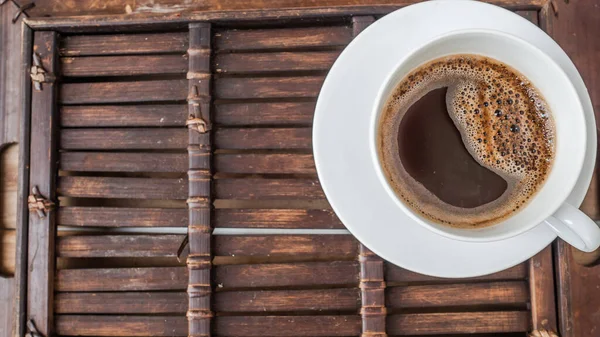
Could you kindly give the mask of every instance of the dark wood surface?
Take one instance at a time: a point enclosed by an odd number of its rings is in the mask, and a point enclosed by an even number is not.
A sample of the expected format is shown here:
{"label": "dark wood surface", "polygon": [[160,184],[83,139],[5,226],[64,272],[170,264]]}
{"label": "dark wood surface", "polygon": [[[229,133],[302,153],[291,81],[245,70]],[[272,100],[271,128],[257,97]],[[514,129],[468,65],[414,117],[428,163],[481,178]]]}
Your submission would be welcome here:
{"label": "dark wood surface", "polygon": [[[554,245],[558,280],[559,320],[561,337],[591,337],[600,334],[600,265],[588,266],[581,265],[599,259],[600,251],[586,254],[576,251],[560,240]],[[547,29],[553,37],[569,55],[577,67],[587,87],[592,100],[597,122],[600,111],[600,73],[599,69],[600,55],[600,40],[595,32],[600,30],[600,0],[588,0],[586,1],[576,1],[568,4],[561,1],[556,1],[557,16],[552,18],[551,23]],[[581,208],[589,215],[597,219],[600,215],[598,179],[596,174]]]}
{"label": "dark wood surface", "polygon": [[[61,169],[70,172],[59,179],[59,192],[67,202],[57,213],[57,223],[69,226],[99,227],[185,227],[189,220],[183,208],[158,209],[154,199],[183,200],[188,182],[181,174],[187,170],[184,154],[187,87],[175,84],[182,81],[181,58],[188,46],[187,33],[174,32],[169,36],[152,33],[159,43],[148,43],[141,39],[129,46],[125,37],[94,35],[61,43],[61,64],[68,74],[61,109]],[[296,203],[303,196],[318,202],[324,197],[315,179],[310,146],[310,127],[315,97],[328,63],[350,39],[349,27],[338,23],[331,27],[280,29],[283,40],[274,42],[261,29],[246,31],[216,30],[214,69],[216,73],[214,116],[216,149],[226,150],[215,154],[215,198],[246,200],[243,207],[216,208],[212,224],[217,227],[294,228],[341,228],[340,222],[328,209],[257,208],[258,203],[285,198]],[[265,324],[274,327],[273,335],[358,335],[362,329],[357,304],[359,273],[357,242],[325,242],[300,236],[289,238],[234,237],[214,242],[215,265],[212,271],[217,309],[237,316],[212,318],[216,335],[263,335]],[[65,335],[112,336],[187,335],[188,329],[181,302],[187,286],[188,271],[174,261],[178,235],[127,235],[112,236],[59,236],[57,249],[66,256],[59,257],[56,281],[57,297],[57,333]],[[556,327],[554,299],[544,296],[553,285],[550,249],[531,261],[495,275],[457,282],[423,276],[385,264],[386,303],[392,309],[387,318],[388,335],[488,333],[506,332],[510,337],[537,327]],[[565,298],[559,294],[561,321],[571,312],[562,308],[586,298],[585,292],[570,292]],[[560,259],[560,279],[573,281],[572,264]],[[549,4],[504,2],[512,8],[548,8]],[[129,76],[166,75],[168,79],[135,81]],[[141,150],[153,152],[124,163],[123,156]],[[131,262],[139,259],[159,258],[163,266]],[[118,51],[108,56],[101,51],[112,40]],[[588,321],[570,337],[587,337]],[[91,79],[98,76],[119,76],[123,78],[117,82]],[[326,33],[339,32],[329,37],[347,40],[326,45]],[[143,184],[163,183],[161,191],[149,191]],[[115,210],[109,206],[121,201],[134,208]],[[536,22],[536,11],[524,11],[519,13]],[[96,261],[106,268],[78,269]],[[135,304],[145,296],[154,307]],[[262,306],[268,306],[268,315],[255,316]],[[286,315],[292,310],[304,313],[290,320]],[[289,291],[265,287],[308,287]],[[101,67],[120,60],[123,64],[109,69]],[[424,308],[445,308],[440,312],[423,312]],[[244,1],[238,6],[251,6],[253,1]],[[324,328],[314,331],[315,321]],[[588,275],[584,270],[576,269],[577,274]],[[339,301],[326,300],[335,294]],[[240,255],[252,256],[254,263]],[[596,204],[588,200],[585,207]]]}

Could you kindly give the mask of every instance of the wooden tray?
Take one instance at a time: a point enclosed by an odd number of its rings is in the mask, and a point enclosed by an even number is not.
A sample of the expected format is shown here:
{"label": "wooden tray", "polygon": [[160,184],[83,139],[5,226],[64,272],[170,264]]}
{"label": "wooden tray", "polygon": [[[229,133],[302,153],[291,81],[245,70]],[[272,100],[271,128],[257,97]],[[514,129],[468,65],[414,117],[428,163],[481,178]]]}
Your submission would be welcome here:
{"label": "wooden tray", "polygon": [[[382,261],[349,236],[325,200],[316,175],[311,148],[311,125],[315,101],[325,74],[344,46],[372,21],[397,7],[379,6],[276,11],[232,12],[137,20],[128,17],[86,19],[32,20],[25,27],[25,60],[41,59],[37,72],[47,72],[40,90],[25,86],[25,127],[31,136],[31,145],[23,151],[25,180],[22,189],[31,192],[27,252],[27,297],[20,310],[43,336],[336,336],[433,335],[523,336],[533,329],[557,330],[551,248],[546,249],[531,260],[506,271],[474,279],[446,280],[415,274]],[[545,23],[547,9],[537,3],[507,3],[535,23]],[[188,232],[190,245],[187,264],[178,262],[177,253]],[[278,230],[296,230],[295,234],[283,234]]]}

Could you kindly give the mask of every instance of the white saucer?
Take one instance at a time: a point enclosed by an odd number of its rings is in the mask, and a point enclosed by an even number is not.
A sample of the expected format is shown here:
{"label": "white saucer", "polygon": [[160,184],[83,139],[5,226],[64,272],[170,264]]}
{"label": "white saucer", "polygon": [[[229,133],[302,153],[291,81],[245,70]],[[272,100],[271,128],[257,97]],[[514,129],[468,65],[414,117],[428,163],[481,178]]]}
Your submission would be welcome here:
{"label": "white saucer", "polygon": [[313,133],[314,155],[318,173],[324,191],[335,212],[353,235],[379,256],[399,266],[419,273],[441,277],[474,277],[500,271],[522,262],[536,254],[557,237],[547,226],[541,225],[517,237],[490,243],[472,243],[457,241],[440,236],[413,222],[389,197],[378,179],[370,157],[368,142],[369,119],[378,91],[386,77],[400,60],[410,51],[435,37],[453,30],[476,28],[498,30],[518,36],[543,50],[563,68],[578,91],[585,111],[588,129],[586,156],[581,175],[568,200],[572,205],[580,205],[586,194],[594,168],[596,149],[596,134],[594,113],[589,95],[581,77],[564,51],[541,29],[513,12],[488,4],[467,0],[445,0],[419,3],[394,12],[375,22],[351,42],[332,67],[323,85],[316,108]]}

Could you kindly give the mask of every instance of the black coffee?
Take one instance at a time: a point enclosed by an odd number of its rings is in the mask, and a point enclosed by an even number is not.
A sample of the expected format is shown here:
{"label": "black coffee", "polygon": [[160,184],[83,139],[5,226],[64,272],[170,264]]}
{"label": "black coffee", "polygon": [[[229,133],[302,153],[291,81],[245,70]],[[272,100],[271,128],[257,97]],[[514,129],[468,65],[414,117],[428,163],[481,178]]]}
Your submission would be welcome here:
{"label": "black coffee", "polygon": [[385,105],[378,127],[378,149],[382,166],[388,181],[399,197],[409,206],[423,216],[439,223],[460,227],[481,227],[495,224],[523,207],[543,184],[551,168],[554,152],[554,125],[545,101],[529,81],[513,69],[493,59],[472,55],[455,55],[432,61],[414,70],[399,83]]}

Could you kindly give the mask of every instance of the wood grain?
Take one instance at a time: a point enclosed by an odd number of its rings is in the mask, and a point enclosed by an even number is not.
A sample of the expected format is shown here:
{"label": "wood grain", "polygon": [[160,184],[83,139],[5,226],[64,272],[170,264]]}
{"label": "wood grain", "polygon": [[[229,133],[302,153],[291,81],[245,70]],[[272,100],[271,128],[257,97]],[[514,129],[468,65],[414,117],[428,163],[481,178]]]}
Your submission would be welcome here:
{"label": "wood grain", "polygon": [[312,124],[315,106],[315,102],[289,102],[285,103],[239,103],[215,104],[215,113],[214,115],[216,123],[226,125],[240,125],[244,126],[265,125],[301,125],[308,126]]}
{"label": "wood grain", "polygon": [[62,149],[71,150],[103,150],[126,149],[144,150],[145,149],[185,149],[187,144],[187,130],[182,128],[148,129],[139,128],[135,129],[91,129],[62,129],[60,133],[60,145]]}
{"label": "wood grain", "polygon": [[528,289],[527,284],[523,281],[510,281],[508,282],[493,282],[462,284],[422,285],[395,287],[388,288],[386,294],[386,302],[389,307],[394,308],[413,308],[446,307],[478,305],[486,305],[486,307],[518,304],[525,306],[529,299]]}
{"label": "wood grain", "polygon": [[[27,319],[34,321],[40,334],[47,336],[52,335],[54,331],[53,299],[54,291],[53,286],[55,259],[54,253],[55,225],[55,211],[47,210],[42,218],[36,213],[30,213],[28,225],[27,301]],[[57,85],[53,83],[42,83],[40,90],[33,90],[31,94],[31,135],[30,152],[30,163],[29,186],[36,187],[38,191],[43,197],[52,202],[56,201],[55,187],[57,152],[56,134],[57,122],[56,95]],[[43,68],[50,73],[58,72],[57,39],[57,32],[42,31],[34,33],[34,51],[40,58]],[[33,191],[22,191],[27,195]]]}
{"label": "wood grain", "polygon": [[[390,263],[386,263],[386,282],[448,282],[448,279],[440,278],[419,274],[396,266]],[[528,275],[528,271],[526,263],[523,263],[500,272],[473,278],[464,278],[460,281],[488,281],[511,280],[522,280],[526,279]]]}
{"label": "wood grain", "polygon": [[275,49],[284,49],[288,50],[305,48],[345,46],[350,42],[352,33],[349,27],[341,26],[336,27],[319,27],[297,28],[271,29],[229,30],[225,30],[215,33],[214,41],[216,51],[241,51]]}
{"label": "wood grain", "polygon": [[0,146],[0,172],[2,176],[2,180],[0,182],[0,229],[16,229],[17,227],[16,220],[18,211],[18,182],[19,174],[18,164],[19,146],[16,144],[5,144],[4,146]]}
{"label": "wood grain", "polygon": [[17,8],[8,4],[0,8],[0,61],[0,100],[0,146],[7,144],[19,142],[19,129],[20,113],[22,110],[22,101],[24,93],[20,85],[23,80],[24,74],[20,66],[23,62],[23,55],[19,51],[21,47],[21,19],[15,24],[12,23],[12,19],[17,12]]}
{"label": "wood grain", "polygon": [[217,148],[224,149],[311,149],[312,143],[312,129],[307,128],[233,128],[229,129],[218,129],[215,133],[215,144]]}
{"label": "wood grain", "polygon": [[1,303],[4,303],[4,307],[0,312],[0,324],[5,327],[1,332],[0,330],[0,336],[4,336],[9,337],[14,335],[13,329],[15,325],[16,317],[13,313],[11,307],[15,304],[14,299],[15,299],[14,292],[15,289],[14,284],[14,277],[8,277],[0,276],[0,299]]}
{"label": "wood grain", "polygon": [[[600,42],[595,33],[600,27],[600,22],[598,18],[598,1],[585,1],[568,3],[557,1],[554,4],[558,12],[557,16],[551,5],[545,6],[540,13],[540,21],[545,26],[546,30],[566,52],[576,66],[586,85],[591,98],[597,125],[600,109],[600,75],[598,71],[598,58],[600,47]],[[597,335],[600,330],[600,292],[600,266],[587,267],[580,264],[581,260],[575,258],[579,253],[563,241],[557,240],[555,244],[555,264],[557,279],[557,293],[559,320],[560,337],[585,337]],[[585,198],[580,208],[589,216],[596,220],[600,218],[599,196],[598,164]]]}
{"label": "wood grain", "polygon": [[217,172],[230,173],[263,174],[316,174],[316,171],[313,156],[310,154],[219,154],[215,156],[215,167]]}
{"label": "wood grain", "polygon": [[496,311],[494,312],[475,312],[453,313],[435,313],[413,314],[389,315],[387,321],[388,333],[391,335],[420,335],[443,334],[462,334],[485,333],[523,332],[529,330],[529,313],[526,311]]}
{"label": "wood grain", "polygon": [[56,251],[58,257],[77,258],[108,257],[176,257],[179,246],[183,240],[184,235],[95,235],[91,236],[83,235],[75,236],[59,236],[56,241]]}
{"label": "wood grain", "polygon": [[148,102],[182,101],[186,99],[187,93],[187,80],[149,80],[145,81],[117,82],[68,83],[61,84],[60,97],[61,104],[83,104],[106,103],[125,103]]}
{"label": "wood grain", "polygon": [[187,336],[187,320],[185,316],[105,316],[83,315],[60,315],[56,317],[56,328],[57,334],[64,336],[120,336],[124,335],[132,337],[145,336]]}
{"label": "wood grain", "polygon": [[552,253],[552,246],[548,246],[529,260],[529,282],[531,298],[531,308],[532,324],[534,329],[543,329],[553,331],[558,331],[557,321],[556,304],[554,293],[555,289],[553,260]]}
{"label": "wood grain", "polygon": [[237,228],[299,228],[340,229],[345,228],[339,219],[332,210],[308,209],[219,209],[215,210],[214,227]]}
{"label": "wood grain", "polygon": [[[279,287],[328,286],[356,286],[358,282],[358,261],[334,261],[332,262],[315,262],[281,263],[246,265],[220,265],[213,267],[213,282],[220,288],[229,289]],[[188,274],[186,267],[151,267],[153,268],[83,269],[57,270],[56,290],[61,292],[136,291],[185,290],[187,286]]]}
{"label": "wood grain", "polygon": [[229,74],[247,74],[298,71],[324,71],[328,70],[339,55],[340,51],[335,50],[333,51],[309,52],[283,52],[261,53],[242,53],[220,54],[216,55],[214,65],[216,73]]}
{"label": "wood grain", "polygon": [[247,288],[286,287],[315,286],[356,286],[358,283],[358,261],[335,261],[331,262],[278,263],[247,265],[230,265],[216,266],[213,272],[214,276],[213,281],[220,288],[226,289]]}
{"label": "wood grain", "polygon": [[120,268],[114,269],[108,268],[86,269],[74,269],[58,270],[57,273],[55,290],[61,292],[127,291],[146,291],[177,290],[184,291],[187,287],[187,271],[185,267],[153,267],[151,268]]}
{"label": "wood grain", "polygon": [[[93,0],[47,0],[27,12],[36,17],[54,16],[107,15],[125,14],[125,6],[129,4],[134,14],[159,15],[165,16],[170,13],[174,19],[191,12],[202,13],[203,10],[207,14],[218,10],[221,17],[228,12],[234,11],[269,10],[296,8],[307,10],[306,9],[327,7],[337,9],[341,9],[345,12],[350,12],[345,7],[359,3],[368,8],[374,6],[387,8],[385,12],[414,3],[416,0],[365,0],[358,2],[351,0],[314,0],[310,1],[302,0],[279,0],[275,2],[260,0],[208,0],[200,2],[183,2],[176,0],[126,0],[112,1],[99,3]],[[537,0],[491,0],[486,2],[509,8],[540,8],[545,2]],[[366,13],[361,14],[381,14],[381,13]],[[198,18],[202,20],[207,18]]]}
{"label": "wood grain", "polygon": [[[216,293],[214,302],[215,310],[222,312],[252,312],[327,311],[336,310],[349,311],[356,310],[359,306],[358,288],[347,288],[345,289],[286,290],[263,291],[237,291]],[[183,314],[187,311],[187,295],[183,292],[102,292],[100,293],[58,293],[55,300],[56,312],[60,314]]]}
{"label": "wood grain", "polygon": [[[188,37],[186,33],[161,33],[159,34],[133,34],[99,35],[80,35],[66,36],[61,40],[60,53],[63,56],[81,56],[104,55],[117,55],[122,54],[133,55],[137,54],[172,53],[178,53],[182,54],[186,52],[188,45]],[[82,4],[78,4],[74,7],[80,7]]]}
{"label": "wood grain", "polygon": [[188,57],[184,54],[176,55],[159,55],[153,56],[149,55],[137,56],[97,56],[75,57],[61,57],[61,71],[63,76],[72,77],[124,76],[145,75],[170,74],[185,74],[187,70]]}
{"label": "wood grain", "polygon": [[359,302],[359,292],[357,288],[347,288],[343,289],[326,289],[304,290],[242,291],[219,292],[215,294],[214,307],[217,312],[267,312],[271,313],[276,312],[296,312],[300,311],[304,312],[341,311],[355,311],[360,307]]}
{"label": "wood grain", "polygon": [[61,107],[60,118],[62,127],[164,127],[183,126],[188,116],[187,106],[182,104],[159,104],[155,105],[112,105],[90,106],[65,106]]}
{"label": "wood grain", "polygon": [[57,224],[65,226],[98,227],[187,227],[188,216],[186,209],[148,208],[122,208],[100,207],[59,207],[57,214]]}
{"label": "wood grain", "polygon": [[[60,135],[62,148],[70,150],[100,150],[123,149],[185,149],[187,142],[185,129],[180,128],[146,129],[141,128],[133,129],[89,129],[62,129]],[[215,144],[217,148],[225,149],[311,149],[311,128],[290,128],[256,129],[237,128],[235,129],[218,129],[215,133]]]}
{"label": "wood grain", "polygon": [[307,255],[311,256],[346,257],[351,257],[357,255],[357,241],[351,235],[268,235],[264,236],[258,235],[234,235],[230,236],[216,236],[214,239],[214,256],[266,256],[289,255],[298,256]]}
{"label": "wood grain", "polygon": [[188,304],[186,292],[102,292],[100,293],[57,293],[55,299],[55,308],[57,314],[114,314],[118,315],[131,314],[185,314]]}
{"label": "wood grain", "polygon": [[[285,336],[352,336],[358,334],[360,327],[360,321],[358,316],[297,316],[292,318],[285,316],[265,316],[261,317],[245,316],[231,316],[215,318],[215,334],[222,336],[245,336],[250,337],[263,336],[265,326],[270,326],[269,334],[274,337]],[[142,336],[183,336],[187,334],[187,319],[183,317],[161,316],[105,316],[83,315],[59,315],[56,320],[57,333],[64,336],[118,336],[122,334],[133,337]]]}
{"label": "wood grain", "polygon": [[186,172],[188,158],[186,153],[164,153],[112,152],[61,152],[59,157],[60,169],[66,171],[95,172]]}
{"label": "wood grain", "polygon": [[221,78],[215,79],[214,90],[215,99],[245,99],[268,98],[313,98],[317,97],[324,79],[324,76],[295,76],[291,77],[275,77],[235,78]]}
{"label": "wood grain", "polygon": [[85,198],[120,198],[143,199],[174,199],[185,200],[187,197],[187,179],[153,178],[131,178],[109,177],[92,177],[67,176],[58,178],[57,193],[62,196]]}
{"label": "wood grain", "polygon": [[537,26],[539,25],[538,18],[538,11],[532,10],[525,11],[523,10],[519,10],[515,12],[528,20]]}
{"label": "wood grain", "polygon": [[236,336],[259,337],[264,336],[266,326],[269,331],[269,336],[277,337],[286,336],[313,336],[317,337],[334,336],[357,336],[360,332],[360,317],[356,315],[351,315],[344,316],[340,315],[338,316],[236,316],[217,317],[214,324],[215,328],[215,334],[219,336]]}
{"label": "wood grain", "polygon": [[215,197],[221,199],[315,199],[324,198],[324,194],[317,179],[264,179],[250,178],[248,179],[218,179],[214,182],[215,190]]}

